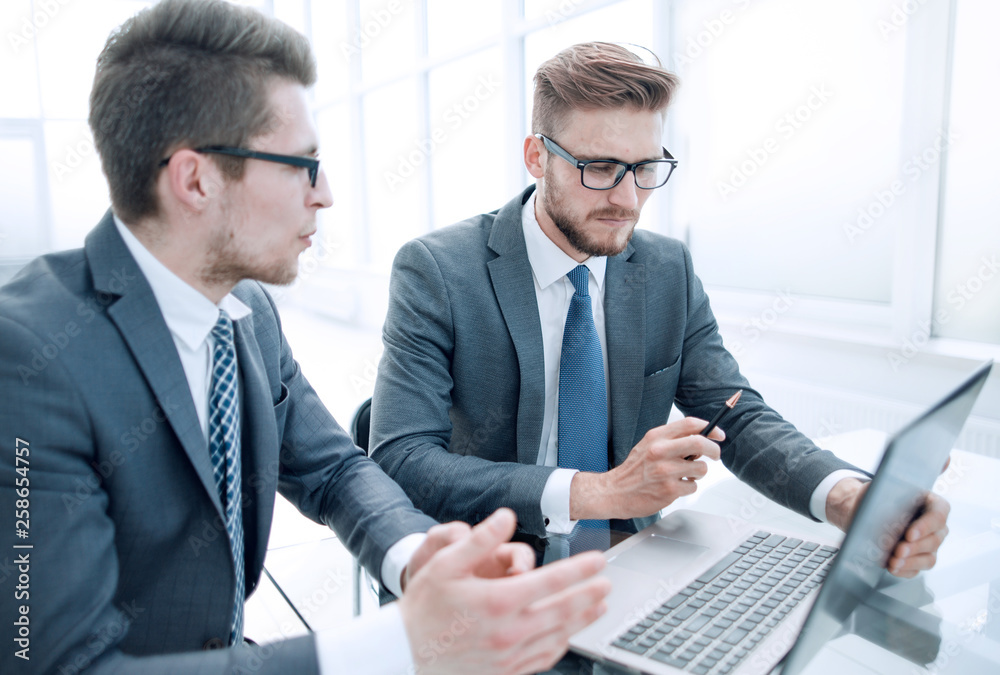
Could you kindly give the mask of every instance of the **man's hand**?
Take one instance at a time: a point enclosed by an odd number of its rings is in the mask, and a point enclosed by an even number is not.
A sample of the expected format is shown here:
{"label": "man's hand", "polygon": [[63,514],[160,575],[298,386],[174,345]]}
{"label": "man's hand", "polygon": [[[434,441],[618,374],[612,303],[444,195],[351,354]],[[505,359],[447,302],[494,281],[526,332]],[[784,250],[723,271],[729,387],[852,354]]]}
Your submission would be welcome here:
{"label": "man's hand", "polygon": [[[535,553],[526,543],[502,543],[472,571],[477,577],[492,578],[517,574],[531,570],[535,564]],[[469,535],[471,527],[463,522],[456,521],[432,527],[427,533],[427,539],[414,553],[401,577],[401,587],[404,592],[410,580],[437,552]]]}
{"label": "man's hand", "polygon": [[570,516],[572,520],[646,517],[658,512],[679,497],[694,493],[697,489],[696,480],[704,477],[708,469],[707,462],[697,461],[700,456],[716,460],[720,459],[720,447],[712,441],[723,441],[726,435],[717,427],[707,438],[697,435],[708,425],[705,420],[689,417],[649,430],[621,465],[605,473],[579,472],[572,478],[570,500]]}
{"label": "man's hand", "polygon": [[[890,573],[903,578],[913,578],[919,571],[932,568],[936,562],[937,551],[949,532],[946,522],[951,507],[944,498],[934,493],[928,493],[919,515],[907,528],[893,550],[886,566]],[[836,484],[827,499],[827,520],[846,532],[869,485],[853,478],[846,478]]]}
{"label": "man's hand", "polygon": [[[548,670],[566,651],[569,637],[594,621],[607,609],[603,600],[610,590],[610,580],[595,575],[605,566],[603,557],[595,552],[582,554],[541,568],[509,576],[507,568],[495,578],[478,577],[477,571],[500,572],[506,558],[497,551],[513,535],[516,522],[512,510],[500,509],[486,520],[431,554],[411,578],[407,592],[398,603],[418,673],[503,674],[527,673]],[[434,534],[443,540],[460,533],[456,528],[449,533]]]}

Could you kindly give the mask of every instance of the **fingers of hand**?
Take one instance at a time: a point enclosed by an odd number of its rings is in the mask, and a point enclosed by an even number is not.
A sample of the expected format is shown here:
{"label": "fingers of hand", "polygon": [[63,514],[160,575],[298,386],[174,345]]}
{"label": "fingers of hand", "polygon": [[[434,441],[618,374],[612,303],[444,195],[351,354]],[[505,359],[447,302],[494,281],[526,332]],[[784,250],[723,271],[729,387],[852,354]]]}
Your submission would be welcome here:
{"label": "fingers of hand", "polygon": [[496,581],[497,588],[491,597],[491,608],[497,616],[556,594],[582,581],[592,578],[605,567],[606,563],[602,555],[596,552],[586,552],[545,566],[530,572]]}
{"label": "fingers of hand", "polygon": [[426,539],[424,545],[430,549],[435,551],[445,547],[467,535],[471,529],[467,523],[456,521],[437,525],[428,530]]}
{"label": "fingers of hand", "polygon": [[648,446],[647,453],[650,459],[656,461],[668,461],[692,457],[696,459],[702,457],[716,460],[720,459],[720,449],[717,444],[704,437],[694,435],[678,439],[660,438],[653,439]]}
{"label": "fingers of hand", "polygon": [[520,659],[514,666],[514,672],[536,672],[549,670],[566,651],[570,636],[583,629],[604,614],[607,610],[607,604],[602,599],[580,610],[570,618],[557,623],[541,624],[541,628],[533,635],[533,639],[523,647],[519,655]]}
{"label": "fingers of hand", "polygon": [[950,510],[950,504],[937,494],[930,493],[925,502],[924,512],[908,527],[905,537],[906,541],[914,542],[924,537],[926,533],[946,530],[946,523]]}
{"label": "fingers of hand", "polygon": [[909,540],[898,543],[892,553],[895,557],[904,559],[911,556],[919,554],[936,552],[940,547],[949,531],[948,527],[943,527],[942,529],[935,531],[928,535],[914,541]]}
{"label": "fingers of hand", "polygon": [[702,461],[687,461],[682,467],[682,471],[681,480],[696,480],[705,477],[708,471],[708,466],[706,462]]}
{"label": "fingers of hand", "polygon": [[516,518],[512,510],[502,507],[472,529],[470,534],[436,556],[437,564],[441,566],[439,573],[448,577],[456,577],[473,573],[476,568],[501,545],[509,541],[516,528]]}
{"label": "fingers of hand", "polygon": [[940,530],[934,532],[915,541],[904,541],[897,544],[887,565],[890,572],[897,575],[901,572],[917,571],[931,568],[935,564],[937,552],[948,533],[948,528],[944,527]]}
{"label": "fingers of hand", "polygon": [[910,556],[905,559],[893,557],[888,562],[887,567],[893,575],[905,578],[911,578],[916,575],[919,571],[930,569],[936,564],[936,553],[924,553]]}
{"label": "fingers of hand", "polygon": [[535,564],[535,554],[531,547],[523,543],[506,543],[499,546],[496,550],[494,555],[486,558],[474,571],[475,576],[483,578],[497,578],[505,576],[520,574],[532,570]]}
{"label": "fingers of hand", "polygon": [[677,439],[700,434],[708,424],[707,420],[702,419],[695,417],[687,417],[653,429],[648,433],[654,433],[658,436],[669,439]]}
{"label": "fingers of hand", "polygon": [[611,590],[611,582],[603,577],[595,577],[583,581],[550,596],[544,597],[515,613],[491,638],[491,647],[497,649],[507,649],[520,645],[518,652],[538,643],[539,639],[551,636],[564,645],[569,636],[586,626],[604,611],[605,606],[604,599]]}

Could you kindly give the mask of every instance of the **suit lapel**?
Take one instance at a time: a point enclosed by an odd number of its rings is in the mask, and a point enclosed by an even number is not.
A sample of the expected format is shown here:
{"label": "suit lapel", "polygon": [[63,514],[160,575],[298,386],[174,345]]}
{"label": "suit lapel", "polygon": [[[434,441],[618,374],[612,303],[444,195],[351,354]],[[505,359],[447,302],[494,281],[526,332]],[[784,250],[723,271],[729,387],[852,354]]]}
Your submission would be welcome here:
{"label": "suit lapel", "polygon": [[152,290],[118,232],[109,211],[101,222],[86,238],[85,251],[92,273],[95,291],[99,294],[119,298],[109,304],[107,312],[122,336],[220,516],[223,512],[220,497],[216,489],[206,441],[202,433],[189,388],[173,339],[164,321]]}
{"label": "suit lapel", "polygon": [[605,288],[605,328],[609,367],[613,454],[615,466],[621,464],[631,451],[637,423],[637,413],[641,404],[645,363],[645,316],[645,265],[627,262],[634,249],[630,243],[624,252],[608,259]]}
{"label": "suit lapel", "polygon": [[[251,315],[234,322],[234,336],[241,379],[241,423],[242,485],[244,504],[250,503],[253,508],[244,508],[244,531],[247,538],[246,550],[253,553],[253,559],[246,569],[248,590],[258,580],[251,575],[258,574],[263,564],[273,511],[276,487],[277,469],[269,469],[268,457],[276,461],[280,441],[274,424],[273,403],[266,392],[270,391],[260,350],[253,331]],[[256,536],[256,541],[250,541],[250,536]]]}
{"label": "suit lapel", "polygon": [[532,187],[500,209],[492,227],[488,245],[499,256],[487,264],[495,295],[517,354],[520,378],[517,424],[517,457],[520,464],[536,465],[541,434],[544,405],[544,357],[541,329],[531,267],[527,255],[521,223],[521,210],[525,201],[534,188]]}

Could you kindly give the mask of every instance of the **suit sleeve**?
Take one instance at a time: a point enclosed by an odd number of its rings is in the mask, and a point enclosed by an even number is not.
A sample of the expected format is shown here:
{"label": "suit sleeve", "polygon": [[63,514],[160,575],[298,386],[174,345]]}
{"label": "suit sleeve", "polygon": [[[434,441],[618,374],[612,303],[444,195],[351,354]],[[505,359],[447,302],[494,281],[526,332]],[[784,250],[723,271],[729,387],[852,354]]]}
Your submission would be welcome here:
{"label": "suit sleeve", "polygon": [[[314,638],[297,638],[262,648],[228,649],[135,657],[122,652],[119,645],[135,613],[145,611],[115,596],[121,571],[115,547],[115,525],[107,513],[109,498],[93,465],[92,415],[76,384],[57,358],[41,361],[34,356],[45,346],[29,331],[15,322],[0,316],[0,589],[0,636],[5,647],[0,651],[0,673],[134,673],[144,675],[235,672],[280,673],[315,673],[317,668]],[[22,637],[28,660],[19,657],[17,637]],[[14,624],[20,616],[27,617],[20,627]],[[14,513],[19,504],[28,515]],[[24,539],[16,534],[18,529],[28,533]]]}
{"label": "suit sleeve", "polygon": [[279,491],[306,516],[331,528],[346,547],[375,578],[379,578],[383,558],[390,547],[408,534],[424,532],[437,522],[416,509],[401,488],[373,461],[361,451],[328,411],[302,373],[281,330],[278,314],[269,296],[265,295],[267,303],[255,303],[254,312],[268,312],[274,318],[263,323],[274,328],[274,335],[261,334],[258,327],[259,344],[277,344],[280,351],[280,379],[287,392],[285,400],[278,404],[286,406],[279,461]]}
{"label": "suit sleeve", "polygon": [[[379,365],[373,400],[371,436],[372,457],[401,485],[417,507],[441,521],[462,520],[475,524],[501,506],[514,509],[520,530],[539,537],[546,535],[540,500],[546,481],[554,468],[489,459],[488,455],[508,456],[514,454],[516,411],[487,404],[469,414],[480,414],[479,421],[464,425],[476,429],[458,451],[451,451],[453,428],[451,415],[464,414],[453,409],[453,359],[463,356],[456,352],[452,303],[461,301],[453,297],[432,254],[421,241],[411,241],[396,255],[391,276],[389,307],[383,331],[385,350]],[[478,335],[473,328],[471,338],[488,343],[496,338],[485,331]],[[480,363],[484,382],[489,382],[494,364]],[[491,400],[487,391],[476,400]],[[508,442],[502,453],[495,446]],[[497,373],[497,377],[511,377],[508,373]]]}
{"label": "suit sleeve", "polygon": [[722,461],[736,476],[769,498],[813,520],[809,505],[813,491],[826,476],[838,469],[860,470],[819,447],[767,405],[741,374],[736,360],[724,346],[708,297],[694,272],[690,254],[685,246],[683,250],[688,316],[682,356],[682,369],[679,379],[675,403],[685,415],[711,419],[725,400],[742,388],[743,393],[736,407],[722,425],[727,437],[721,445]]}

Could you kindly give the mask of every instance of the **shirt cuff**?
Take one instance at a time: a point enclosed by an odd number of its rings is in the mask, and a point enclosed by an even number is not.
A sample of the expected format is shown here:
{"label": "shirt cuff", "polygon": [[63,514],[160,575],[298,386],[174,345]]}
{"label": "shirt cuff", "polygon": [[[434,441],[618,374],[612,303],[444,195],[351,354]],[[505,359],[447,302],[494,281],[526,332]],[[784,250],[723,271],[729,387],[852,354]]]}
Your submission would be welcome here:
{"label": "shirt cuff", "polygon": [[835,470],[819,483],[812,495],[809,506],[810,512],[815,518],[823,522],[828,522],[826,515],[826,505],[829,494],[835,485],[843,479],[852,477],[857,478],[866,483],[871,480],[870,476],[854,470],[840,469],[842,470]]}
{"label": "shirt cuff", "polygon": [[415,551],[422,545],[426,538],[426,533],[413,533],[402,538],[389,548],[384,557],[380,570],[380,576],[383,587],[397,597],[401,597],[403,593],[401,587],[401,576],[403,571],[409,563]]}
{"label": "shirt cuff", "polygon": [[578,470],[572,469],[558,468],[550,474],[543,489],[540,504],[547,534],[570,534],[578,521],[570,520],[570,495],[571,483]]}
{"label": "shirt cuff", "polygon": [[348,673],[360,675],[401,675],[414,672],[411,650],[400,611],[396,603],[390,603],[376,612],[371,612],[336,628],[317,632],[316,637],[317,656],[320,675],[329,675],[337,673]]}

